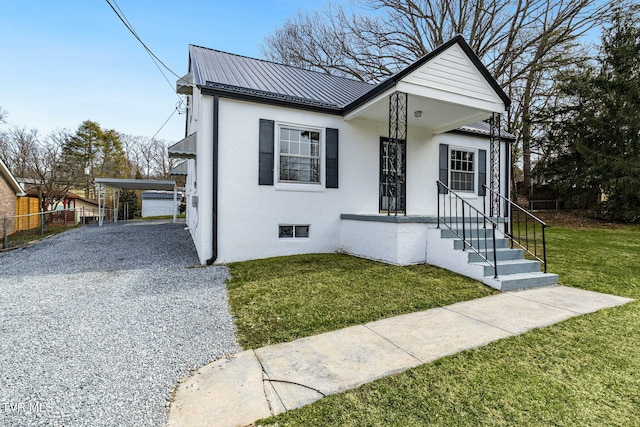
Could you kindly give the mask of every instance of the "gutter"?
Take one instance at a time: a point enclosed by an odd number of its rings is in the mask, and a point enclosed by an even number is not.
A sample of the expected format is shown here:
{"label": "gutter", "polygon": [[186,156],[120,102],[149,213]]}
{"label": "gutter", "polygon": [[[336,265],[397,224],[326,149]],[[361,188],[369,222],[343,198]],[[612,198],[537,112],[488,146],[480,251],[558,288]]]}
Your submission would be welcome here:
{"label": "gutter", "polygon": [[218,223],[217,219],[218,201],[218,156],[219,134],[219,96],[214,94],[213,101],[213,125],[212,148],[213,183],[212,212],[212,257],[206,261],[206,265],[211,265],[216,261],[218,254]]}

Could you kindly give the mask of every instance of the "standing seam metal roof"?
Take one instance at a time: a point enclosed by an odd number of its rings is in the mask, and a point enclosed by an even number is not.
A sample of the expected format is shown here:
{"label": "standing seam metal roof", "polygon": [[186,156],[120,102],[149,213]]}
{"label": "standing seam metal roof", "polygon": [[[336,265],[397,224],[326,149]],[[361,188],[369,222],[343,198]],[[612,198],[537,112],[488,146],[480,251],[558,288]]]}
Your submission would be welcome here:
{"label": "standing seam metal roof", "polygon": [[376,85],[342,77],[335,76],[262,60],[242,56],[193,45],[189,45],[189,52],[196,85],[227,89],[231,91],[237,91],[275,98],[288,99],[313,105],[337,108],[341,108],[373,89]]}
{"label": "standing seam metal roof", "polygon": [[[459,43],[503,99],[506,105],[511,102],[461,37],[456,36],[420,59],[411,65],[378,84],[372,84],[348,78],[335,76],[319,72],[239,55],[194,45],[189,46],[190,61],[196,85],[236,95],[252,96],[337,111],[358,104],[384,90],[392,83],[455,43]],[[462,126],[456,130],[461,132],[490,136],[490,127],[485,121]],[[516,136],[502,131],[502,139],[515,140]]]}

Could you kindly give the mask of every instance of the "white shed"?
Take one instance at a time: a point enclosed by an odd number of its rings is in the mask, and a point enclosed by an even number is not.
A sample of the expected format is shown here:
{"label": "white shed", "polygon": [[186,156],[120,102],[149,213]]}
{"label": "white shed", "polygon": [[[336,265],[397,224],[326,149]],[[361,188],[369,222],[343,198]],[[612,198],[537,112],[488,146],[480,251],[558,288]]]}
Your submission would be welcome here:
{"label": "white shed", "polygon": [[[146,191],[142,193],[142,217],[161,216],[174,215],[174,193],[166,191]],[[175,205],[176,213],[178,213],[178,207],[182,199],[182,194],[177,192],[177,204]]]}

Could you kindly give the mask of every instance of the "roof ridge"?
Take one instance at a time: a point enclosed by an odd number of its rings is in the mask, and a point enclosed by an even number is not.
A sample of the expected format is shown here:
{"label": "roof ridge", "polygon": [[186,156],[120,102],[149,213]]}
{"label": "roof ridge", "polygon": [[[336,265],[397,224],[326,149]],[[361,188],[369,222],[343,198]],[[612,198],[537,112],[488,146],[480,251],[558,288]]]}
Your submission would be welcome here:
{"label": "roof ridge", "polygon": [[356,79],[342,76],[338,76],[314,70],[307,69],[299,66],[291,65],[264,59],[260,58],[256,58],[249,56],[225,51],[218,49],[211,48],[193,44],[188,45],[198,48],[220,53],[241,58],[252,60],[275,65],[289,68],[296,69],[306,72],[313,73],[323,76],[339,79],[346,80],[352,82],[361,83],[373,87],[377,85],[377,83],[371,83]]}

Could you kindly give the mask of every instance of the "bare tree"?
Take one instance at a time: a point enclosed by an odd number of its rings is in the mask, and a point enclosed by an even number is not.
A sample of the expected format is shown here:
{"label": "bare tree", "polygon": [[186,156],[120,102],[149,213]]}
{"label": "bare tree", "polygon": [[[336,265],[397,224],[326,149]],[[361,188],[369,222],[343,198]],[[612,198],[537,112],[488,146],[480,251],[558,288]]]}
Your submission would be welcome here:
{"label": "bare tree", "polygon": [[307,15],[300,13],[288,20],[267,37],[263,52],[268,59],[323,72],[374,82],[383,80],[432,50],[457,34],[462,35],[512,99],[514,105],[508,115],[507,130],[516,134],[522,146],[525,181],[530,180],[532,124],[530,118],[531,109],[547,98],[550,78],[563,64],[572,61],[568,50],[585,33],[601,22],[607,16],[609,3],[594,0],[360,0],[361,5],[373,13],[355,13],[340,6],[328,5],[324,10]]}
{"label": "bare tree", "polygon": [[53,209],[66,197],[81,171],[74,167],[61,152],[65,142],[69,137],[69,132],[64,130],[55,131],[42,140],[35,129],[29,129],[22,127],[15,127],[3,134],[2,141],[0,145],[0,155],[5,158],[8,166],[16,176],[27,179],[27,190],[36,191],[41,199],[46,199],[46,203],[41,203],[42,206],[48,206]]}
{"label": "bare tree", "polygon": [[170,170],[175,164],[175,160],[168,157],[167,147],[171,144],[165,140],[153,139],[140,136],[122,135],[121,138],[128,159],[130,163],[131,170],[139,172],[141,177],[148,179],[152,178],[159,179],[168,179]]}
{"label": "bare tree", "polygon": [[82,175],[83,171],[77,168],[75,162],[71,162],[67,157],[63,155],[63,148],[65,143],[71,135],[68,131],[60,130],[52,133],[44,140],[40,142],[36,145],[36,149],[32,152],[32,177],[39,191],[39,196],[45,198],[46,202],[41,204],[53,210],[65,199],[76,182]]}
{"label": "bare tree", "polygon": [[28,129],[24,127],[14,127],[4,133],[2,145],[0,144],[1,155],[14,175],[18,177],[31,177],[33,172],[33,152],[37,150],[38,139],[39,137],[37,130],[33,129]]}

